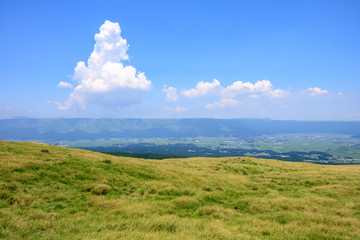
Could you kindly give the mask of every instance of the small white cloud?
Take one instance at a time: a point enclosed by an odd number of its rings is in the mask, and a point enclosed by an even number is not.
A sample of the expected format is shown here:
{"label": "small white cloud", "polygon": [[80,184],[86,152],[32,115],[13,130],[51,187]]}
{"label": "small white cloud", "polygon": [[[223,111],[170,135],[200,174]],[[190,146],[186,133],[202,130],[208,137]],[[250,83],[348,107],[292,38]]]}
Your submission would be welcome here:
{"label": "small white cloud", "polygon": [[328,91],[326,90],[322,90],[322,89],[318,87],[314,87],[314,88],[309,87],[306,91],[308,94],[308,95],[313,96],[318,96],[323,95],[328,93]]}
{"label": "small white cloud", "polygon": [[71,83],[60,81],[58,85],[57,86],[57,87],[62,88],[72,88],[73,87]]}
{"label": "small white cloud", "polygon": [[218,102],[211,104],[207,104],[205,107],[205,108],[210,109],[218,108],[235,107],[241,104],[243,104],[242,103],[234,99],[227,98],[223,98]]}
{"label": "small white cloud", "polygon": [[164,109],[165,111],[170,112],[176,113],[188,111],[189,110],[188,106],[187,108],[177,106],[176,108],[173,108],[165,106]]}
{"label": "small white cloud", "polygon": [[342,96],[344,94],[341,92],[336,93],[340,96]]}
{"label": "small white cloud", "polygon": [[178,98],[177,89],[173,87],[167,87],[167,85],[164,85],[163,89],[163,92],[167,93],[166,94],[166,101],[168,102],[172,102],[177,101]]}
{"label": "small white cloud", "polygon": [[273,85],[272,84],[269,80],[261,80],[263,81],[258,81],[255,83],[237,81],[232,84],[224,89],[223,94],[225,96],[229,96],[233,97],[241,95],[250,94],[253,96],[260,97],[260,95],[267,96],[271,98],[280,98],[285,96],[289,93],[287,91],[279,89],[274,89]]}
{"label": "small white cloud", "polygon": [[182,94],[186,97],[191,98],[196,97],[200,97],[208,95],[218,95],[221,89],[220,83],[218,80],[214,79],[213,82],[204,82],[202,81],[197,84],[195,88],[188,90],[183,91]]}
{"label": "small white cloud", "polygon": [[106,21],[100,28],[100,32],[95,35],[95,44],[94,49],[89,58],[86,65],[83,61],[78,62],[73,77],[79,83],[74,89],[64,104],[56,103],[61,110],[66,110],[74,106],[85,109],[88,103],[92,103],[104,105],[127,105],[141,102],[140,96],[143,92],[151,89],[151,81],[147,79],[144,73],[138,71],[132,66],[124,66],[122,62],[129,59],[127,52],[129,46],[126,40],[121,37],[121,30],[119,24],[108,21]]}

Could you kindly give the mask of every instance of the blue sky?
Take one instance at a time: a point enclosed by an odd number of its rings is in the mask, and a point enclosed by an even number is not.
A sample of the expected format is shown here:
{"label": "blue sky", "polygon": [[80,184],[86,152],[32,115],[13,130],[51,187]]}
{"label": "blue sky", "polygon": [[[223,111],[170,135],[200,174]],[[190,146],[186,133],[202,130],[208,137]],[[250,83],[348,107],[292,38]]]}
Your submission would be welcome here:
{"label": "blue sky", "polygon": [[20,116],[39,118],[66,117],[166,118],[197,117],[233,118],[263,118],[301,120],[360,120],[360,1],[352,1],[155,1],[5,1],[0,1],[0,87],[0,118],[10,118]]}

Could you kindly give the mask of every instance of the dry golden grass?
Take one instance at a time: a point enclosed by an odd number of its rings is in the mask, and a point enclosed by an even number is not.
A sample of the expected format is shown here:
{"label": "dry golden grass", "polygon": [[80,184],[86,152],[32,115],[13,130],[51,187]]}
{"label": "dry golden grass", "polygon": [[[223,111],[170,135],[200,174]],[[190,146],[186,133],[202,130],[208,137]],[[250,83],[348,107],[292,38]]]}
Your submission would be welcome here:
{"label": "dry golden grass", "polygon": [[242,162],[238,157],[228,158],[198,158],[155,160],[148,160],[113,156],[76,149],[72,149],[31,143],[18,143],[0,142],[0,238],[5,239],[360,239],[360,166],[326,166],[307,163],[284,162],[273,160],[246,158]]}

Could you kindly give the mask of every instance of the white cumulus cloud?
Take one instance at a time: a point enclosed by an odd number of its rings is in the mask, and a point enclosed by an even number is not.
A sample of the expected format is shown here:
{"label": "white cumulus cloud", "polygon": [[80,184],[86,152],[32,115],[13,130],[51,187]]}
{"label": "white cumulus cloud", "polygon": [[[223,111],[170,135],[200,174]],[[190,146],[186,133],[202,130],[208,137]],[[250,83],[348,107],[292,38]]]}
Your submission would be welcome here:
{"label": "white cumulus cloud", "polygon": [[313,87],[310,87],[306,90],[307,92],[310,96],[318,96],[323,95],[328,93],[328,91],[326,90],[320,89],[322,88],[317,87],[311,88]]}
{"label": "white cumulus cloud", "polygon": [[188,111],[189,109],[190,108],[180,107],[178,106],[174,108],[169,107],[165,106],[164,109],[165,111],[170,112],[176,113]]}
{"label": "white cumulus cloud", "polygon": [[82,61],[78,62],[74,74],[74,79],[78,84],[64,104],[56,103],[61,110],[66,110],[74,106],[77,106],[85,109],[88,103],[92,103],[106,105],[125,105],[142,102],[140,97],[143,92],[151,89],[151,81],[147,79],[144,73],[138,71],[132,66],[125,66],[122,62],[129,59],[127,52],[129,46],[126,40],[121,37],[121,30],[119,24],[110,21],[106,21],[100,28],[100,32],[95,35],[95,42],[94,49],[86,63]]}
{"label": "white cumulus cloud", "polygon": [[268,80],[257,81],[256,83],[237,81],[226,87],[222,87],[220,82],[214,78],[213,82],[204,82],[202,81],[197,84],[195,88],[188,90],[183,91],[182,94],[186,97],[191,98],[195,97],[212,96],[220,96],[224,98],[232,98],[244,95],[248,95],[252,98],[257,98],[263,96],[273,98],[279,98],[284,97],[289,94],[287,91],[280,89],[275,89],[271,82]]}
{"label": "white cumulus cloud", "polygon": [[285,96],[288,92],[284,90],[278,89],[274,89],[274,87],[270,81],[268,80],[261,80],[263,81],[258,81],[255,83],[237,81],[232,84],[224,89],[223,94],[225,96],[229,96],[233,97],[241,95],[250,94],[253,96],[257,96],[261,95],[266,96],[272,98],[280,98]]}
{"label": "white cumulus cloud", "polygon": [[73,87],[71,83],[60,81],[58,85],[57,86],[57,87],[62,88],[72,88]]}
{"label": "white cumulus cloud", "polygon": [[208,95],[217,95],[221,90],[221,86],[219,81],[215,79],[214,78],[213,82],[204,82],[202,81],[197,84],[195,88],[188,90],[183,91],[182,94],[186,97],[191,98],[196,97],[200,97]]}
{"label": "white cumulus cloud", "polygon": [[172,102],[177,101],[178,97],[177,90],[176,88],[169,86],[171,87],[167,87],[167,85],[164,85],[163,92],[167,93],[166,94],[166,101],[168,102]]}
{"label": "white cumulus cloud", "polygon": [[241,104],[243,104],[242,103],[234,99],[228,98],[223,98],[218,102],[211,104],[207,104],[205,107],[205,108],[210,109],[218,108],[235,107]]}

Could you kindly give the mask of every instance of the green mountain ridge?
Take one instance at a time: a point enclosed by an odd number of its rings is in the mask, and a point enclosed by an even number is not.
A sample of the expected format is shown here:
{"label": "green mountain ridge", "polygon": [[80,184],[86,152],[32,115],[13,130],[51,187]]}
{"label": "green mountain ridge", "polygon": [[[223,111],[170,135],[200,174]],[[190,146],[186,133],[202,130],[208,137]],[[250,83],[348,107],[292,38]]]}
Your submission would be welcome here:
{"label": "green mountain ridge", "polygon": [[360,166],[328,166],[243,157],[199,158],[153,160],[114,156],[78,149],[67,148],[35,143],[10,142],[0,141],[0,239],[7,239],[360,239],[360,233],[360,174]]}

